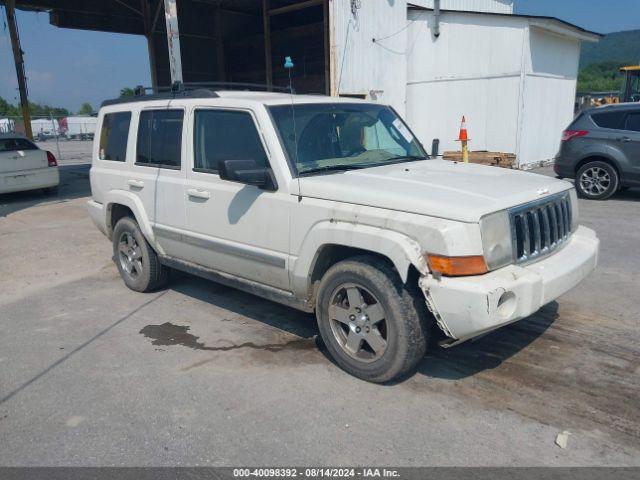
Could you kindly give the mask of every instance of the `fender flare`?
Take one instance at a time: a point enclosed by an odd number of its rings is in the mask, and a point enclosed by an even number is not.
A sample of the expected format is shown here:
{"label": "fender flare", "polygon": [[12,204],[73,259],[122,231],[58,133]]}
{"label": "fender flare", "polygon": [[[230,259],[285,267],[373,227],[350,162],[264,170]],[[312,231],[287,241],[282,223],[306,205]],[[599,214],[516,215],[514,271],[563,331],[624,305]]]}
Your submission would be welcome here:
{"label": "fender flare", "polygon": [[414,265],[420,273],[424,274],[428,273],[428,266],[419,243],[406,235],[399,232],[372,226],[341,221],[320,221],[308,232],[301,246],[298,256],[293,264],[292,279],[292,286],[295,294],[303,298],[308,296],[311,291],[311,275],[314,269],[323,246],[334,245],[356,248],[380,254],[388,258],[397,270],[403,282],[407,282],[410,266]]}
{"label": "fender flare", "polygon": [[109,238],[111,238],[113,231],[113,226],[110,221],[113,204],[119,204],[127,207],[132,211],[137,222],[143,234],[150,244],[155,248],[157,244],[151,223],[146,213],[143,205],[138,196],[126,191],[116,190],[112,190],[105,195],[104,204],[106,205],[105,212],[105,223]]}

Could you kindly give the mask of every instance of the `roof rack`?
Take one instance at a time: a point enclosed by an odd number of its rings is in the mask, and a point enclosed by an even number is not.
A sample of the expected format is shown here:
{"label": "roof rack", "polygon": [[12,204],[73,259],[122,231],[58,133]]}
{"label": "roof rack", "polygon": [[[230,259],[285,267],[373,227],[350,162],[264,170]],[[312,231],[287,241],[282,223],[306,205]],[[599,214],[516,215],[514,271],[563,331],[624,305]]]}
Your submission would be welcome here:
{"label": "roof rack", "polygon": [[129,96],[103,101],[101,107],[107,106],[140,101],[165,100],[169,100],[177,98],[218,98],[217,90],[234,90],[279,92],[296,94],[294,88],[254,83],[224,82],[198,82],[190,83],[174,82],[170,87],[145,87],[141,85],[134,87],[134,96]]}

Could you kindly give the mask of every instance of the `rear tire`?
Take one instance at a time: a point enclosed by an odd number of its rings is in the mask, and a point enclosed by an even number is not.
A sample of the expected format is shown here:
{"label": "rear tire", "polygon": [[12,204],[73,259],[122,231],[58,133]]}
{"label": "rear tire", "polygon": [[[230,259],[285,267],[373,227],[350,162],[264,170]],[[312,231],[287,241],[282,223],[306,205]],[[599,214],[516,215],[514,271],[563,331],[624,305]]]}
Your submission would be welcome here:
{"label": "rear tire", "polygon": [[425,354],[428,342],[429,330],[425,302],[410,292],[391,265],[375,257],[361,256],[340,262],[330,268],[322,278],[317,297],[316,314],[320,333],[330,355],[343,370],[357,377],[371,382],[382,383],[400,379],[412,373]]}
{"label": "rear tire", "polygon": [[52,196],[54,196],[58,194],[59,192],[59,187],[57,186],[52,186],[54,187],[50,187],[43,189],[45,195]]}
{"label": "rear tire", "polygon": [[615,168],[606,162],[600,161],[593,161],[585,164],[579,169],[576,175],[575,186],[579,195],[583,198],[594,200],[604,200],[610,197],[618,191],[619,183],[619,176]]}
{"label": "rear tire", "polygon": [[160,263],[158,256],[145,239],[136,221],[130,217],[124,217],[117,222],[113,234],[113,257],[123,281],[130,289],[140,292],[149,292],[159,289],[166,284],[168,276],[168,268]]}

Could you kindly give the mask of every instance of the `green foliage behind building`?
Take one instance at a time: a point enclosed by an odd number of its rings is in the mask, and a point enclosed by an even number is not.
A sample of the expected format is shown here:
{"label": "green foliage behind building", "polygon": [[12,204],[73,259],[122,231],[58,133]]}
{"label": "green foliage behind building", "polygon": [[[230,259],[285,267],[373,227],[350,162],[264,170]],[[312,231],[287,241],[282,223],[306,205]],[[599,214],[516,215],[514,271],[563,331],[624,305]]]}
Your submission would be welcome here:
{"label": "green foliage behind building", "polygon": [[640,30],[633,30],[608,34],[598,43],[583,43],[580,62],[580,71],[578,81],[578,92],[617,91],[622,90],[623,76],[619,71],[619,67],[627,65],[640,65]]}

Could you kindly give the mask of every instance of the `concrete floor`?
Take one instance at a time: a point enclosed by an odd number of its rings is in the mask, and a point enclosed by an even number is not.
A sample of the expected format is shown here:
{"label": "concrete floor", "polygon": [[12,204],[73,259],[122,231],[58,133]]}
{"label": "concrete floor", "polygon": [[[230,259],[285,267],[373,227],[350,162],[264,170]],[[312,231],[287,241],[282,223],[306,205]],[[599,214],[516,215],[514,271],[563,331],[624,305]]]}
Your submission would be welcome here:
{"label": "concrete floor", "polygon": [[[88,165],[63,165],[60,195],[52,199],[35,192],[0,196],[0,365],[0,466],[56,465],[372,465],[640,465],[640,350],[638,316],[640,191],[628,191],[606,202],[580,202],[582,223],[596,229],[602,241],[600,267],[585,283],[531,317],[473,342],[448,350],[437,349],[428,355],[413,378],[391,386],[370,385],[345,374],[328,360],[319,346],[313,317],[241,292],[184,275],[175,275],[168,290],[145,295],[125,289],[111,260],[111,244],[94,228],[84,210],[88,187]],[[554,445],[555,436],[564,429],[571,432],[566,450]]]}

